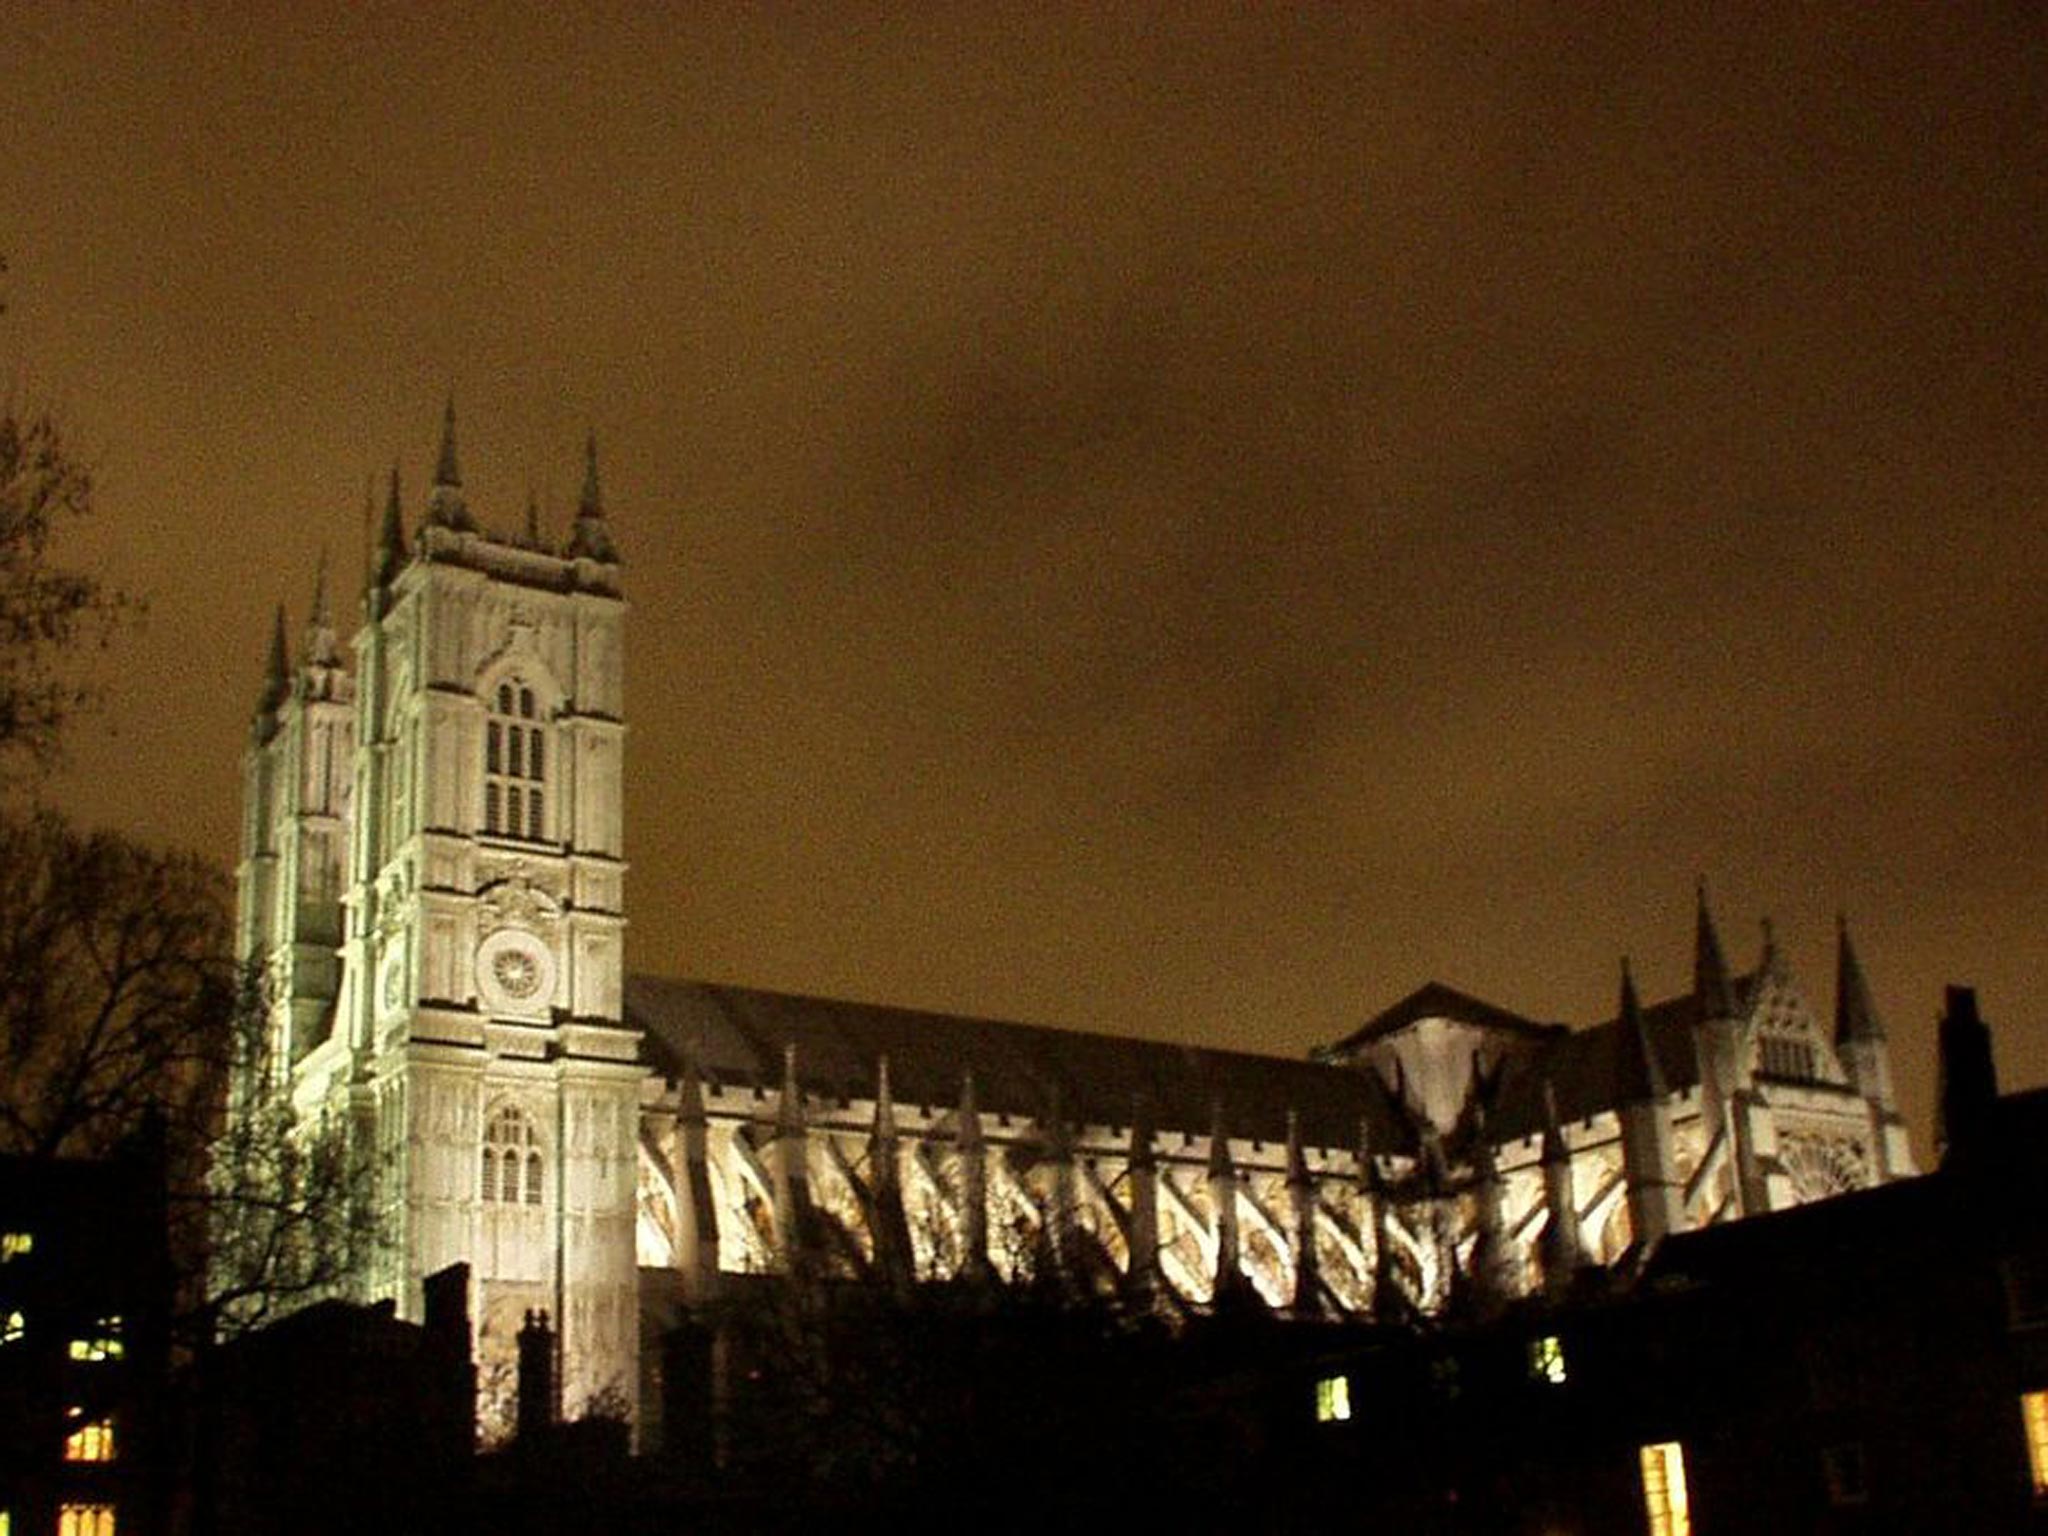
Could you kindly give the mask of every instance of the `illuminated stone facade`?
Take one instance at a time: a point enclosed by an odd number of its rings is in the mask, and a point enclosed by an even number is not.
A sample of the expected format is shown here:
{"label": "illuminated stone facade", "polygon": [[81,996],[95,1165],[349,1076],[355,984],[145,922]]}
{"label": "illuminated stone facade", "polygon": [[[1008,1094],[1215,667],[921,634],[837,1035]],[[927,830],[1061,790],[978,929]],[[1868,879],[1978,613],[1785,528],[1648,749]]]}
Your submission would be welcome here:
{"label": "illuminated stone facade", "polygon": [[362,1293],[396,1295],[403,1316],[420,1317],[422,1277],[458,1260],[472,1264],[480,1380],[494,1405],[510,1387],[520,1318],[535,1307],[560,1320],[568,1399],[630,1401],[638,1376],[638,1300],[632,1248],[641,1067],[636,1037],[622,1022],[623,915],[621,595],[592,460],[574,533],[564,548],[481,530],[464,501],[450,420],[424,521],[408,540],[394,477],[350,672],[342,668],[322,591],[297,668],[278,649],[245,767],[248,808],[240,883],[243,950],[269,963],[275,1052],[302,1115],[345,1117],[377,1157],[393,1232],[382,1273],[362,1276]]}
{"label": "illuminated stone facade", "polygon": [[654,1407],[642,1366],[665,1327],[765,1274],[908,1287],[950,1278],[1039,1279],[1183,1312],[1240,1301],[1309,1316],[1424,1313],[1568,1287],[1577,1269],[1629,1261],[1662,1236],[1912,1172],[1879,1025],[1844,933],[1834,1029],[1823,1029],[1771,943],[1751,974],[1731,977],[1702,897],[1692,992],[1644,1009],[1625,978],[1617,1018],[1583,1031],[1536,1023],[1440,986],[1426,987],[1312,1059],[1288,1061],[626,974],[621,787],[625,726],[620,568],[599,495],[594,448],[573,532],[564,544],[480,528],[463,497],[450,417],[425,514],[409,538],[394,477],[349,667],[342,661],[322,588],[296,660],[280,627],[246,759],[240,940],[268,972],[276,1056],[301,1115],[342,1118],[379,1158],[393,1230],[388,1260],[358,1286],[419,1317],[421,1277],[457,1260],[472,1264],[485,1430],[503,1424],[521,1318],[543,1307],[561,1326],[563,1406]]}

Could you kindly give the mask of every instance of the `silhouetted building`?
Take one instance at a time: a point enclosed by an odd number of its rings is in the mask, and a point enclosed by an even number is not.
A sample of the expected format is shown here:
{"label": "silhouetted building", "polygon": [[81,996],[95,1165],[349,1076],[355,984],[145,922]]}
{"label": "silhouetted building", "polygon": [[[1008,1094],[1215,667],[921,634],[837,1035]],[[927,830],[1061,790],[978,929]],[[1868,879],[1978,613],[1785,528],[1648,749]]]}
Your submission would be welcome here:
{"label": "silhouetted building", "polygon": [[[1297,1373],[1287,1410],[1296,1486],[1312,1491],[1313,1512],[1350,1513],[1399,1530],[1681,1536],[1690,1531],[1922,1532],[2048,1530],[2048,1523],[2048,1099],[2042,1091],[1975,1102],[1973,1126],[1998,1152],[1930,1175],[1664,1241],[1641,1271],[1560,1306],[1527,1305],[1490,1320],[1333,1352]],[[1947,1066],[1959,1050],[1971,1082],[1988,1083],[1989,1054],[1972,994],[1951,988],[1942,1031]]]}
{"label": "silhouetted building", "polygon": [[468,1276],[459,1267],[427,1277],[425,1324],[400,1321],[390,1301],[367,1306],[324,1300],[204,1354],[185,1374],[189,1462],[180,1480],[186,1493],[180,1527],[192,1533],[276,1533],[281,1536],[440,1530],[467,1514],[474,1435],[475,1384],[467,1312]]}
{"label": "silhouetted building", "polygon": [[164,1415],[171,1291],[160,1149],[146,1136],[107,1162],[0,1157],[0,1531],[70,1536],[124,1536],[161,1531],[166,1497]]}

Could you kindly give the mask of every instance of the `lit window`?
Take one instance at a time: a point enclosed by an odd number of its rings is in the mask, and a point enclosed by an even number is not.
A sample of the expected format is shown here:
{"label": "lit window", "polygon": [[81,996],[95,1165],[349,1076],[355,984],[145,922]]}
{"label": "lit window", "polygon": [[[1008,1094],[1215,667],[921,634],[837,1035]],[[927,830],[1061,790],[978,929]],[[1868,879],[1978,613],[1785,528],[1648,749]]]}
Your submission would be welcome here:
{"label": "lit window", "polygon": [[1641,1446],[1639,1457],[1645,1504],[1651,1536],[1690,1536],[1689,1505],[1681,1444],[1676,1441]]}
{"label": "lit window", "polygon": [[116,1315],[99,1319],[92,1334],[88,1337],[71,1339],[69,1346],[69,1356],[72,1360],[93,1362],[119,1360],[125,1353],[121,1336],[121,1319]]}
{"label": "lit window", "polygon": [[507,683],[497,687],[491,719],[486,722],[485,746],[484,829],[489,834],[537,841],[544,837],[545,730],[533,689]]}
{"label": "lit window", "polygon": [[1315,1391],[1316,1417],[1318,1423],[1346,1422],[1351,1419],[1351,1411],[1348,1376],[1338,1375],[1317,1380]]}
{"label": "lit window", "polygon": [[66,1504],[61,1506],[58,1536],[115,1536],[115,1509],[112,1504]]}
{"label": "lit window", "polygon": [[26,1255],[33,1251],[34,1243],[34,1234],[26,1231],[10,1231],[0,1234],[0,1262],[7,1262]]}
{"label": "lit window", "polygon": [[0,1345],[16,1343],[23,1338],[25,1333],[25,1316],[20,1310],[12,1310],[0,1317]]}
{"label": "lit window", "polygon": [[[64,1456],[67,1461],[92,1462],[114,1461],[116,1454],[113,1422],[109,1417],[81,1423],[66,1436]],[[73,1407],[69,1416],[75,1421],[83,1418],[83,1409]]]}
{"label": "lit window", "polygon": [[536,1133],[529,1117],[519,1108],[507,1104],[494,1111],[488,1124],[482,1156],[481,1193],[483,1200],[494,1203],[540,1205],[543,1198],[543,1164]]}
{"label": "lit window", "polygon": [[1564,1385],[1568,1376],[1565,1354],[1561,1339],[1557,1336],[1544,1336],[1531,1341],[1529,1347],[1529,1371],[1532,1379],[1552,1385]]}
{"label": "lit window", "polygon": [[2021,1401],[2034,1493],[2037,1498],[2048,1497],[2048,1390],[2038,1390],[2024,1394]]}

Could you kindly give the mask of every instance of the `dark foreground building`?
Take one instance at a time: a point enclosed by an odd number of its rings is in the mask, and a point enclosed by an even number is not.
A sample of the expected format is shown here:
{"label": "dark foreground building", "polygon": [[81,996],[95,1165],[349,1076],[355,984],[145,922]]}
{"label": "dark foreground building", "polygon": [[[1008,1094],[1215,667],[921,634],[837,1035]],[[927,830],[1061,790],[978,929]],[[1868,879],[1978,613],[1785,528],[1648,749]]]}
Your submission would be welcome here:
{"label": "dark foreground building", "polygon": [[1969,1532],[2048,1530],[2048,1091],[1993,1098],[1986,1038],[1969,991],[1952,988],[1944,1021],[1946,1154],[1941,1172],[1738,1223],[1674,1236],[1659,1246],[1632,1280],[1593,1275],[1575,1299],[1333,1352],[1297,1374],[1289,1410],[1291,1480],[1321,1516],[1371,1515],[1392,1529],[1567,1536],[1685,1536],[1685,1532]]}
{"label": "dark foreground building", "polygon": [[125,1536],[159,1531],[165,1496],[164,1416],[170,1287],[161,1156],[150,1143],[141,1140],[107,1162],[0,1157],[0,1531],[13,1536]]}

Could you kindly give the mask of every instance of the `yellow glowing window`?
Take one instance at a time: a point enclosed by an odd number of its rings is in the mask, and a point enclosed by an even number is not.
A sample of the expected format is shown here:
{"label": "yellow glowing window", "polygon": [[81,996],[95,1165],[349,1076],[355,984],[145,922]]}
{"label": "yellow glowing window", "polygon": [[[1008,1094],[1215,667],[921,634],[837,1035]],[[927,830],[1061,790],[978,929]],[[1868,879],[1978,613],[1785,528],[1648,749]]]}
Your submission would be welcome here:
{"label": "yellow glowing window", "polygon": [[0,1234],[0,1262],[7,1262],[26,1255],[33,1251],[34,1238],[32,1233],[25,1231],[10,1231]]}
{"label": "yellow glowing window", "polygon": [[1348,1422],[1351,1417],[1348,1376],[1339,1375],[1319,1380],[1316,1384],[1315,1397],[1317,1423]]}
{"label": "yellow glowing window", "polygon": [[1691,1530],[1682,1448],[1678,1441],[1641,1446],[1639,1457],[1645,1504],[1651,1536],[1690,1536]]}
{"label": "yellow glowing window", "polygon": [[16,1343],[25,1336],[25,1318],[20,1310],[12,1310],[0,1317],[0,1345]]}
{"label": "yellow glowing window", "polygon": [[1532,1379],[1552,1385],[1563,1385],[1568,1379],[1565,1351],[1561,1339],[1556,1336],[1545,1336],[1531,1341],[1529,1347],[1529,1370]]}
{"label": "yellow glowing window", "polygon": [[58,1536],[116,1536],[115,1509],[112,1504],[64,1504],[60,1509]]}
{"label": "yellow glowing window", "polygon": [[2048,1391],[2035,1391],[2024,1394],[2021,1400],[2034,1494],[2037,1498],[2048,1497]]}
{"label": "yellow glowing window", "polygon": [[117,1315],[99,1319],[91,1336],[71,1339],[69,1346],[69,1357],[75,1361],[109,1361],[124,1358],[124,1346],[120,1337],[121,1320]]}
{"label": "yellow glowing window", "polygon": [[[113,1422],[109,1417],[96,1420],[79,1423],[66,1438],[64,1456],[67,1461],[92,1462],[114,1461],[116,1454]],[[73,1408],[69,1416],[75,1420],[82,1419],[83,1409]]]}

